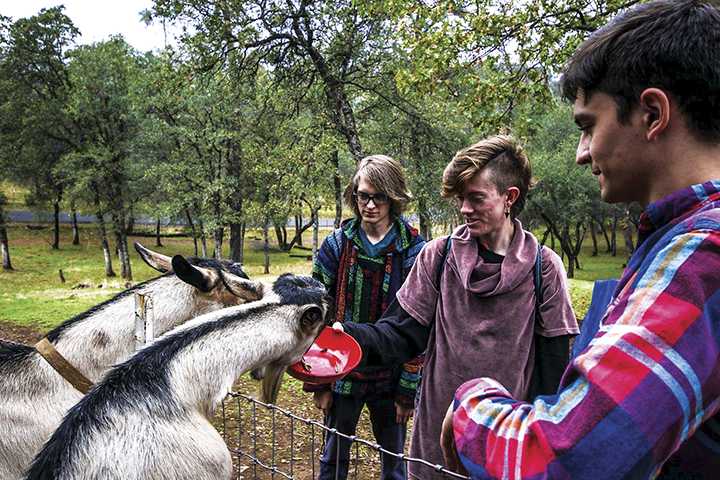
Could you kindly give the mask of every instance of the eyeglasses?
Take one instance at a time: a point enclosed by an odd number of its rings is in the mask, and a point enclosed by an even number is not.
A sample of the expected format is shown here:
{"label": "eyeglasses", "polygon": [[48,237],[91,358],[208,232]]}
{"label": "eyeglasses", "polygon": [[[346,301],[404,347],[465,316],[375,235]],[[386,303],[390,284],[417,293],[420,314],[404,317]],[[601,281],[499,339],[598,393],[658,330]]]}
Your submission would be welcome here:
{"label": "eyeglasses", "polygon": [[386,194],[382,193],[370,194],[363,192],[358,191],[358,192],[353,193],[353,197],[355,198],[359,205],[365,206],[372,200],[376,206],[384,205],[389,202],[389,198]]}

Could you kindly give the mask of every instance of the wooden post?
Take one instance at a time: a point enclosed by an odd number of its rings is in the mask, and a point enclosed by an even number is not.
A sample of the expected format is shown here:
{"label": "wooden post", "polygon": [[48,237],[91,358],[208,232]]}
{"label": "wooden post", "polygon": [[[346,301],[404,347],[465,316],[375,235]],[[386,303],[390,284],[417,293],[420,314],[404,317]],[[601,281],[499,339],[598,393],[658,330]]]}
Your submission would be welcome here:
{"label": "wooden post", "polygon": [[138,350],[154,339],[154,315],[148,315],[148,310],[152,311],[152,298],[140,293],[134,293],[135,307],[135,330],[136,350]]}

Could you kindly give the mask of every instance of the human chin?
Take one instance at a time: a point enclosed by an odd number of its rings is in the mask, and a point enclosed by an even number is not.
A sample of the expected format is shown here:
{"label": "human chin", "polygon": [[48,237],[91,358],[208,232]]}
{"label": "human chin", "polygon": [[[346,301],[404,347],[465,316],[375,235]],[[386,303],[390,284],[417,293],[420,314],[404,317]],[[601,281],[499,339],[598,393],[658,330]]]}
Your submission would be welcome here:
{"label": "human chin", "polygon": [[479,221],[466,221],[466,224],[471,237],[477,237],[481,236],[485,233],[486,229],[485,224]]}

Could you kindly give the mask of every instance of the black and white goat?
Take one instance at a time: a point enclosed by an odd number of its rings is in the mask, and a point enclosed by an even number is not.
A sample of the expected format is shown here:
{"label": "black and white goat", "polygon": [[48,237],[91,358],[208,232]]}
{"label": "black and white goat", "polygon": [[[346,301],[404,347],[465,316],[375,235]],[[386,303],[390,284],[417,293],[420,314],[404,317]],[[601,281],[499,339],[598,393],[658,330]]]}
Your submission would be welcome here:
{"label": "black and white goat", "polygon": [[[113,366],[128,359],[135,351],[134,324],[134,293],[138,292],[152,296],[155,332],[159,335],[198,315],[261,298],[258,284],[249,281],[239,265],[215,260],[192,258],[188,261],[181,256],[169,257],[156,253],[136,244],[136,248],[142,257],[152,268],[167,274],[138,285],[91,309],[65,322],[45,336],[59,353],[90,381],[96,382]],[[12,480],[20,478],[44,443],[60,424],[64,414],[84,396],[55,371],[33,347],[0,341],[0,425],[3,431],[0,435],[0,480]]]}
{"label": "black and white goat", "polygon": [[205,480],[230,479],[232,472],[231,456],[222,438],[210,423],[214,411],[240,374],[266,364],[263,391],[264,400],[274,403],[285,367],[299,360],[322,328],[327,317],[328,299],[323,285],[310,277],[282,275],[266,292],[260,301],[203,315],[166,334],[111,371],[71,410],[35,459],[25,478],[29,480],[101,480],[175,480],[182,479]]}

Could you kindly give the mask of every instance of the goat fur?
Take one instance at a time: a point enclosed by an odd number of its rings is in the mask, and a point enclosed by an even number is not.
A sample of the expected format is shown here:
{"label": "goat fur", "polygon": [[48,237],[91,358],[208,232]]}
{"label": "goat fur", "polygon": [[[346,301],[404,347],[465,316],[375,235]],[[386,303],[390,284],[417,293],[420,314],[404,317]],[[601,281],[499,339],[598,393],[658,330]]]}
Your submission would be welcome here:
{"label": "goat fur", "polygon": [[[189,263],[181,257],[169,258],[136,245],[144,260],[154,268],[167,274],[133,287],[65,322],[47,334],[49,340],[62,355],[91,381],[97,382],[109,368],[129,358],[135,350],[134,329],[134,293],[138,292],[152,296],[156,334],[161,334],[193,317],[231,305],[242,303],[247,300],[227,292],[224,284],[228,283],[248,285],[247,291],[257,289],[258,285],[243,279],[247,277],[237,264],[193,257]],[[51,367],[33,347],[0,340],[0,425],[4,428],[0,438],[0,480],[19,479],[43,444],[60,424],[64,414],[82,398],[82,394],[76,390]],[[209,279],[205,291],[187,283],[172,272],[172,264],[181,265],[196,274],[200,272]],[[226,280],[218,281],[223,274]]]}
{"label": "goat fur", "polygon": [[29,480],[139,480],[143,479],[166,480],[190,479],[203,480],[230,479],[232,472],[231,456],[222,438],[210,423],[214,411],[241,374],[265,364],[264,400],[272,402],[277,395],[280,380],[287,366],[299,360],[323,327],[329,303],[323,285],[312,278],[286,275],[278,279],[272,289],[259,301],[210,313],[197,318],[166,334],[122,364],[113,369],[72,409],[35,459],[25,478]]}

